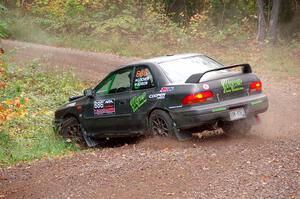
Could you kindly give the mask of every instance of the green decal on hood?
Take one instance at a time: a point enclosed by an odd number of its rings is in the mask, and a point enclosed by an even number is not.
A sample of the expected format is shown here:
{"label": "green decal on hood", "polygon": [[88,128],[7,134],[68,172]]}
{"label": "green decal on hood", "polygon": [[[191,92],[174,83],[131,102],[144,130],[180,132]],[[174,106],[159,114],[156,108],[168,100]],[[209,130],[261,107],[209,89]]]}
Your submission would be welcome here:
{"label": "green decal on hood", "polygon": [[244,89],[242,83],[244,82],[240,79],[238,79],[232,80],[225,79],[221,81],[221,84],[223,88],[223,92],[226,93],[242,90]]}
{"label": "green decal on hood", "polygon": [[133,97],[130,101],[130,105],[134,113],[135,112],[147,101],[146,94],[146,92],[145,92],[139,96],[137,96]]}

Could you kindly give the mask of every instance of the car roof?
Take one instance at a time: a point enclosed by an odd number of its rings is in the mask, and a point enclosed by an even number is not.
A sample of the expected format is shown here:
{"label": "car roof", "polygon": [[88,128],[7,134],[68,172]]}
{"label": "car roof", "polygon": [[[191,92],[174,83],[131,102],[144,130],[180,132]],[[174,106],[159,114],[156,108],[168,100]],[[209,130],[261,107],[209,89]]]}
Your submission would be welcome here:
{"label": "car roof", "polygon": [[193,53],[184,53],[182,54],[168,55],[164,56],[156,57],[148,59],[145,59],[134,62],[124,65],[122,65],[118,68],[112,71],[111,73],[122,70],[126,68],[131,67],[135,65],[140,65],[149,63],[158,64],[165,62],[179,59],[196,56],[202,55],[203,54]]}
{"label": "car roof", "polygon": [[127,64],[129,65],[133,65],[147,63],[153,63],[158,64],[169,61],[185,58],[190,57],[196,56],[201,54],[193,53],[186,53],[184,54],[167,55],[166,56],[154,57],[155,58],[146,59],[131,63],[132,64]]}

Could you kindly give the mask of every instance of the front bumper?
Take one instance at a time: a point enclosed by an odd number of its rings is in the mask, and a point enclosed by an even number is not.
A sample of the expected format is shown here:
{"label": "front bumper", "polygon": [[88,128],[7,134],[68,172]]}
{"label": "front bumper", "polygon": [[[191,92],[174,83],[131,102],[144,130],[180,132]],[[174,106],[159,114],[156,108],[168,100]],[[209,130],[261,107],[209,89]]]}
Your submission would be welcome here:
{"label": "front bumper", "polygon": [[253,116],[266,111],[268,108],[268,97],[263,93],[258,94],[224,101],[210,104],[194,106],[188,106],[176,109],[170,110],[170,114],[175,122],[177,127],[180,128],[186,129],[188,128],[199,127],[208,123],[218,121],[229,121],[230,119],[229,113],[231,109],[243,107],[246,114],[246,118]]}

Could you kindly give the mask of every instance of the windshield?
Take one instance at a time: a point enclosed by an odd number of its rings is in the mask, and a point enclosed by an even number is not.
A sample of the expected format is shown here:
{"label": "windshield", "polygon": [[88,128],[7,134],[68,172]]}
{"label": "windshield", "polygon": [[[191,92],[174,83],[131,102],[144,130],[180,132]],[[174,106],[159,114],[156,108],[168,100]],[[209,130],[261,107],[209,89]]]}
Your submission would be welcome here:
{"label": "windshield", "polygon": [[191,75],[199,73],[203,73],[206,71],[222,67],[224,67],[219,63],[206,56],[200,55],[197,56],[189,57],[160,63],[161,68],[162,68],[169,79],[171,81],[174,83],[184,83]]}

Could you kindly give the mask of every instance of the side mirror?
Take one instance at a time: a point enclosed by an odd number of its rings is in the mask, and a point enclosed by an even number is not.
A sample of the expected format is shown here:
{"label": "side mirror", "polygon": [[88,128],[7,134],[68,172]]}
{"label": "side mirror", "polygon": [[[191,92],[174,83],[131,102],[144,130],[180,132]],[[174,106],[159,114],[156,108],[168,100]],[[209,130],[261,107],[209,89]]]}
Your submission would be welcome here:
{"label": "side mirror", "polygon": [[95,96],[94,95],[94,90],[91,88],[87,88],[89,89],[85,89],[84,92],[84,96],[91,97]]}

